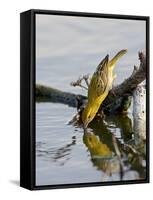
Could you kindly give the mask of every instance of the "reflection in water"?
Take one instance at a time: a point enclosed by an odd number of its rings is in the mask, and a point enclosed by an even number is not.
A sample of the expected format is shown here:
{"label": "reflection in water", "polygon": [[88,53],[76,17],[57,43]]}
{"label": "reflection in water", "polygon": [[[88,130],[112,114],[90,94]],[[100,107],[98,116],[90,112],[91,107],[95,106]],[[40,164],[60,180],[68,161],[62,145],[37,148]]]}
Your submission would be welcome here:
{"label": "reflection in water", "polygon": [[[145,150],[145,142],[144,140],[137,142],[133,132],[132,121],[127,115],[118,115],[112,116],[106,116],[104,120],[94,121],[91,123],[89,128],[83,133],[83,130],[75,126],[76,133],[70,140],[67,144],[62,143],[57,147],[51,146],[49,142],[54,142],[52,137],[50,137],[48,145],[47,142],[37,142],[36,147],[36,151],[37,157],[46,162],[51,162],[50,169],[52,169],[51,165],[56,164],[56,168],[62,166],[62,168],[66,166],[69,171],[73,171],[73,167],[81,170],[74,174],[70,176],[78,176],[79,178],[79,173],[87,166],[85,165],[90,165],[87,159],[91,156],[89,160],[93,167],[92,171],[99,171],[101,174],[100,181],[107,181],[130,180],[143,179],[146,177]],[[117,145],[121,156],[120,159],[116,152],[112,138],[112,136],[115,136]],[[82,158],[87,160],[82,160],[80,152],[83,152],[86,146],[87,150],[87,154]],[[82,141],[78,141],[79,138],[78,133],[82,137]],[[54,140],[58,143],[58,138],[54,136]],[[89,173],[88,172],[89,179],[94,176]],[[81,176],[80,178],[78,182],[82,182]],[[67,178],[65,174],[63,181]],[[74,153],[74,149],[76,149],[76,153]],[[56,176],[58,176],[58,170]],[[89,169],[87,167],[86,171]],[[83,151],[80,148],[84,149]],[[82,172],[83,174],[86,172]]]}
{"label": "reflection in water", "polygon": [[111,124],[114,125],[115,128],[119,128],[120,130],[121,138],[125,141],[123,142],[127,142],[132,139],[133,132],[132,125],[132,120],[126,115],[112,115],[111,117],[107,117],[106,120],[107,120],[107,124]]}
{"label": "reflection in water", "polygon": [[83,141],[84,143],[87,147],[90,153],[91,158],[91,162],[92,160],[94,166],[96,166],[98,170],[102,170],[104,172],[109,176],[113,173],[119,172],[119,168],[120,168],[118,160],[114,159],[115,157],[113,151],[105,144],[101,141],[100,141],[99,137],[95,135],[96,134],[90,132],[86,132],[85,134],[84,132]]}
{"label": "reflection in water", "polygon": [[[115,174],[115,175],[119,177],[119,180],[129,180],[133,179],[133,180],[141,178],[145,178],[145,141],[142,140],[137,146],[137,142],[133,139],[132,123],[131,119],[126,115],[116,115],[114,116],[107,116],[104,121],[100,120],[99,122],[93,122],[90,127],[90,131],[85,131],[83,137],[83,141],[86,146],[90,152],[91,160],[94,166],[96,166],[98,170],[102,170],[105,174],[103,181],[109,180],[109,178]],[[116,135],[115,136],[118,150],[121,157],[120,159],[115,150],[115,144],[113,143],[112,136]],[[118,133],[115,129],[119,129]]]}
{"label": "reflection in water", "polygon": [[51,160],[55,162],[58,162],[61,166],[65,164],[70,158],[69,156],[71,153],[71,148],[74,144],[75,146],[76,140],[75,136],[72,137],[72,142],[68,144],[63,146],[56,150],[53,148],[46,148],[46,143],[40,142],[37,143],[36,147],[37,157],[42,157],[46,160],[47,158],[47,160]]}
{"label": "reflection in water", "polygon": [[[124,179],[129,180],[132,176],[133,180],[135,171],[140,178],[145,178],[145,142],[140,142],[139,145],[134,142],[138,139],[133,137],[133,125],[128,117],[116,116],[107,116],[104,122],[94,122],[90,125],[89,135],[84,135],[82,129],[76,127],[77,132],[74,132],[74,126],[65,125],[76,112],[76,110],[61,104],[51,103],[40,103],[36,102],[36,185],[66,184],[70,183],[97,182],[105,180],[121,180],[116,175],[120,169],[112,141],[112,134],[116,137],[119,149],[121,152],[124,164],[130,170],[124,171]],[[87,94],[83,90],[75,89],[68,84],[75,80],[81,75],[89,73],[93,73],[94,68],[102,57],[108,53],[113,56],[115,52],[123,48],[129,49],[128,58],[123,58],[115,70],[118,78],[115,80],[115,84],[119,84],[133,72],[133,64],[140,65],[136,55],[139,50],[145,49],[145,44],[146,32],[145,30],[146,22],[142,20],[125,20],[89,18],[69,17],[46,15],[38,15],[36,22],[37,53],[36,66],[36,82],[41,83],[69,92],[74,92],[77,94]],[[87,141],[90,134],[91,136],[91,142]],[[57,33],[62,33],[58,38]]]}

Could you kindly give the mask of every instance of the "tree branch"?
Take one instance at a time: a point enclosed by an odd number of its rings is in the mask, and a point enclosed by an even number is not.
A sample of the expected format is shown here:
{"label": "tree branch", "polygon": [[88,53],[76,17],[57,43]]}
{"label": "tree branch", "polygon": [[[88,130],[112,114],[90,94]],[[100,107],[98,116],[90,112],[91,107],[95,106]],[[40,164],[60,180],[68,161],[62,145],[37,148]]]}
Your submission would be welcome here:
{"label": "tree branch", "polygon": [[[127,111],[131,103],[131,98],[133,91],[140,83],[146,79],[146,57],[144,53],[140,52],[139,51],[139,56],[140,64],[138,68],[135,66],[132,74],[120,84],[119,85],[112,88],[107,97],[103,103],[100,109],[101,111],[101,109],[106,113],[113,113],[117,112],[121,113]],[[40,102],[43,101],[54,102],[66,104],[73,107],[77,107],[78,109],[86,102],[87,98],[87,97],[82,95],[65,92],[49,87],[44,86],[42,85],[36,84],[36,100]]]}
{"label": "tree branch", "polygon": [[76,107],[78,106],[78,102],[77,98],[78,100],[79,98],[82,103],[88,97],[79,94],[77,95],[72,93],[66,92],[64,92],[60,90],[50,87],[38,84],[36,84],[35,93],[36,97],[36,101],[39,102],[48,102],[61,103],[66,104],[71,107]]}

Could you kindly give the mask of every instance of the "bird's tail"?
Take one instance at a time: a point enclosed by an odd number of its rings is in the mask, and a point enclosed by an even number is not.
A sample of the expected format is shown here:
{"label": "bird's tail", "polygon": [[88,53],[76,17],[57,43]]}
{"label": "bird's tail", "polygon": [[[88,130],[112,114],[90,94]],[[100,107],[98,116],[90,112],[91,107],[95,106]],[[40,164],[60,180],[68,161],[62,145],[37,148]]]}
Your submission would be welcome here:
{"label": "bird's tail", "polygon": [[110,63],[109,61],[110,66],[114,66],[119,59],[127,52],[127,49],[126,49],[119,51],[110,61]]}

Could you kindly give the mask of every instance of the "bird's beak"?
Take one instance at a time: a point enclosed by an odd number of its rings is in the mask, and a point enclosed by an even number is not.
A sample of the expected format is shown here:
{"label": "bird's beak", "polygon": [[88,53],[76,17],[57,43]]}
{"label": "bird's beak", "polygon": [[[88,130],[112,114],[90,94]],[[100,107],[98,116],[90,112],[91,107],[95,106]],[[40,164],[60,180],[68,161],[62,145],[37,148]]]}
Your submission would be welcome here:
{"label": "bird's beak", "polygon": [[89,133],[87,131],[87,127],[88,125],[87,124],[83,124],[83,126],[84,134]]}
{"label": "bird's beak", "polygon": [[83,128],[86,129],[87,129],[88,123],[89,122],[86,122],[83,124]]}

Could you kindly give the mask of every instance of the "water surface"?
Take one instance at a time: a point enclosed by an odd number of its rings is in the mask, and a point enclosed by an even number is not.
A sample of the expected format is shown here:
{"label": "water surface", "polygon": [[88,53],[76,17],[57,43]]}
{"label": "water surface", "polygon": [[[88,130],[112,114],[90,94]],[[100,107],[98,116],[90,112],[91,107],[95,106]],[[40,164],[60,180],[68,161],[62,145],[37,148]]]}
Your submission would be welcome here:
{"label": "water surface", "polygon": [[[86,134],[82,128],[76,127],[68,124],[76,112],[76,108],[71,108],[65,105],[54,103],[36,103],[36,185],[44,185],[74,183],[101,182],[110,181],[145,179],[145,141],[137,142],[133,128],[132,105],[127,116],[107,116],[103,121],[92,123]],[[128,53],[119,61],[115,69],[117,76],[114,84],[120,83],[132,73],[134,65],[138,65],[139,63],[137,56],[138,51],[145,50],[145,22],[136,20],[126,20],[87,18],[44,15],[37,15],[36,20],[36,83],[38,83],[54,87],[68,92],[81,93],[86,95],[85,91],[70,86],[70,82],[75,81],[80,75],[91,74],[95,71],[97,65],[108,53],[111,57],[122,49],[128,49]],[[122,154],[122,159],[118,158],[112,142],[112,135],[114,135],[117,141],[117,145]],[[137,150],[133,153],[132,147]]]}
{"label": "water surface", "polygon": [[[37,135],[36,140],[36,184],[39,185],[73,183],[78,183],[125,180],[133,180],[143,178],[145,178],[145,166],[144,143],[140,149],[139,145],[135,145],[134,133],[132,127],[132,121],[129,113],[129,116],[107,116],[104,121],[91,123],[91,125],[86,134],[83,130],[84,129],[68,125],[68,123],[77,110],[68,106],[54,103],[36,103],[36,123],[37,124],[36,131]],[[123,150],[126,147],[122,146],[126,143],[134,146],[138,151],[143,152],[140,157],[134,154],[130,154],[129,150],[125,151],[123,160],[124,164],[124,172],[121,176],[120,162],[116,155],[112,141],[112,133],[117,139],[119,148]]]}

